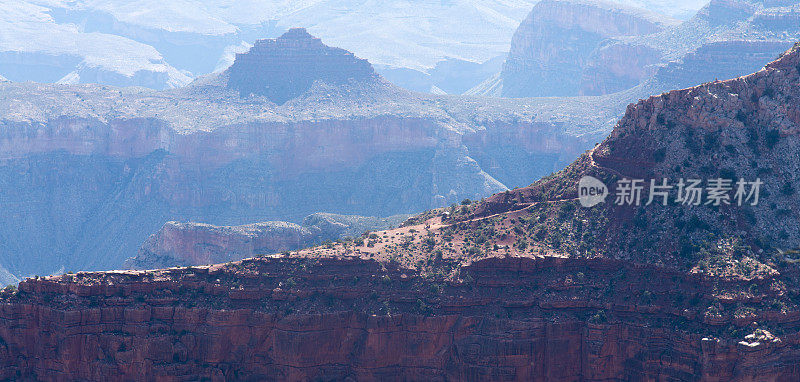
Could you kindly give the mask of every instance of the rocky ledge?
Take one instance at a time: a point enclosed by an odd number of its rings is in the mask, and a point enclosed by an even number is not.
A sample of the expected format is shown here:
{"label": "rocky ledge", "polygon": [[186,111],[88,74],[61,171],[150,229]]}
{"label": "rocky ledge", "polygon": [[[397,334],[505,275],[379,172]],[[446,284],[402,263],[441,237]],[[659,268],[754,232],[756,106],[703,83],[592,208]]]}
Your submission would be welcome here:
{"label": "rocky ledge", "polygon": [[127,259],[124,266],[129,269],[149,269],[214,264],[243,259],[258,255],[278,253],[317,245],[325,241],[336,240],[345,237],[359,236],[365,231],[383,229],[397,226],[411,215],[397,215],[385,218],[369,217],[323,213],[315,213],[304,218],[302,225],[283,221],[264,222],[239,226],[217,226],[203,223],[183,222],[168,222],[157,232],[149,237],[139,250],[137,256]]}
{"label": "rocky ledge", "polygon": [[[800,323],[800,313],[772,308],[751,311],[743,318],[708,312],[708,306],[757,306],[782,296],[769,286],[780,280],[761,279],[756,284],[717,279],[606,259],[526,258],[490,258],[459,269],[457,277],[442,277],[454,264],[434,259],[436,272],[423,272],[386,262],[348,257],[318,259],[281,257],[253,259],[221,265],[163,270],[69,274],[60,277],[22,281],[17,292],[5,291],[0,302],[0,379],[73,380],[136,379],[197,380],[265,379],[270,380],[543,380],[784,380],[800,371],[800,338],[793,329]],[[714,286],[737,292],[724,298],[710,293]]]}

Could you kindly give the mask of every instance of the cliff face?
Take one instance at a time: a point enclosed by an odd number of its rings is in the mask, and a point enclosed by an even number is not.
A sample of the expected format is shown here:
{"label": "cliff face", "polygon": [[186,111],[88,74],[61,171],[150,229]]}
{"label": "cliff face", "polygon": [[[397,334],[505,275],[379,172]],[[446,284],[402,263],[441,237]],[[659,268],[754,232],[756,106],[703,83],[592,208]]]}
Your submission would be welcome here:
{"label": "cliff face", "polygon": [[[531,380],[698,379],[710,381],[789,380],[799,374],[800,342],[795,334],[780,336],[750,328],[745,320],[703,315],[704,307],[716,299],[708,294],[712,279],[608,260],[528,259],[483,260],[460,270],[466,279],[446,281],[368,259],[283,259],[255,259],[227,265],[147,272],[81,273],[53,279],[24,281],[16,294],[4,294],[0,308],[0,377],[43,380],[159,379],[187,380],[274,379],[306,380],[320,378],[366,380],[404,379],[445,380]],[[760,324],[790,327],[800,320],[799,314],[764,310],[754,317]],[[750,336],[740,342],[719,335],[731,326]],[[766,298],[775,297],[768,287],[749,288]],[[727,288],[747,290],[747,284],[726,283]],[[737,297],[726,304],[752,303]]]}
{"label": "cliff face", "polygon": [[[800,44],[757,74],[655,96],[631,106],[610,137],[562,171],[526,187],[494,195],[484,201],[430,211],[413,218],[397,229],[369,233],[355,240],[219,265],[148,271],[82,273],[22,281],[18,290],[5,289],[0,296],[0,378],[48,380],[160,379],[252,379],[457,380],[625,380],[792,381],[800,377],[800,268],[796,259],[798,194],[791,191],[798,165],[797,140]],[[609,201],[587,209],[577,203],[577,182],[587,174],[607,183],[613,196],[617,190],[614,181],[626,178],[730,178],[729,170],[746,179],[761,175],[765,187],[760,204],[744,206],[622,205]]]}
{"label": "cliff face", "polygon": [[237,226],[216,226],[198,223],[167,222],[159,231],[148,238],[139,250],[137,256],[127,259],[124,266],[129,269],[150,269],[223,263],[260,255],[273,254],[291,250],[295,250],[319,244],[327,240],[337,240],[346,237],[360,236],[366,231],[387,229],[400,224],[408,215],[403,215],[381,218],[317,213],[304,218],[302,225],[286,222],[268,222]]}
{"label": "cliff face", "polygon": [[[365,216],[388,216],[419,211],[483,197],[555,171],[588,145],[586,135],[612,118],[625,105],[598,99],[574,101],[546,100],[506,101],[422,95],[401,90],[373,74],[368,64],[296,30],[283,38],[261,43],[228,73],[206,77],[185,88],[159,92],[135,88],[115,88],[97,85],[52,85],[0,82],[0,183],[6,191],[0,201],[0,235],[6,238],[0,245],[0,265],[18,277],[78,270],[116,269],[167,221],[197,221],[215,225],[232,226],[274,220],[299,223],[305,216],[322,211]],[[258,84],[256,93],[242,92],[234,74],[251,76],[245,84]],[[283,90],[273,94],[292,98],[278,106],[266,95],[275,83]]]}
{"label": "cliff face", "polygon": [[757,71],[800,38],[800,9],[796,3],[752,0],[712,0],[688,20],[679,24],[673,20],[602,3],[590,4],[584,2],[548,1],[539,3],[515,33],[511,51],[502,72],[471,90],[470,94],[517,97],[543,95],[600,95],[617,93],[643,86],[653,93],[688,87],[718,79],[734,78]]}
{"label": "cliff face", "polygon": [[[512,40],[511,50],[502,71],[502,97],[571,96],[581,94],[582,88],[581,79],[593,52],[600,47],[601,42],[611,37],[648,35],[659,31],[678,22],[666,17],[648,13],[646,11],[606,2],[574,1],[555,0],[539,2],[518,28]],[[616,75],[613,81],[626,85],[623,89],[638,84]]]}
{"label": "cliff face", "polygon": [[[800,9],[796,3],[763,1],[725,0],[712,0],[691,19],[679,25],[651,35],[632,38],[612,38],[593,54],[588,65],[591,69],[584,74],[582,94],[606,94],[622,90],[640,82],[653,78],[660,90],[683,88],[718,79],[735,78],[758,70],[800,38]],[[613,78],[627,77],[627,81],[615,82]]]}
{"label": "cliff face", "polygon": [[311,231],[293,223],[281,222],[267,222],[234,227],[228,226],[221,227],[198,223],[167,222],[158,232],[150,236],[140,249],[137,257],[126,260],[126,268],[141,269],[153,269],[192,265],[221,263],[253,256],[257,254],[269,254],[311,246],[314,242]]}

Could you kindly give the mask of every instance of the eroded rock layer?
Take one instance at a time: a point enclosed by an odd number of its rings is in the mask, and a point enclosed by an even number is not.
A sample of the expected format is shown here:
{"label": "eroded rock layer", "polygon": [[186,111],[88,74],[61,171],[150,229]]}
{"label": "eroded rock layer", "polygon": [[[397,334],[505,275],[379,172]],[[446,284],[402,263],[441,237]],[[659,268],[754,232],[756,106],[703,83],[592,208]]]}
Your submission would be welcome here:
{"label": "eroded rock layer", "polygon": [[[317,378],[367,380],[583,380],[587,381],[659,379],[725,381],[736,380],[790,380],[800,372],[800,338],[795,334],[780,336],[748,327],[751,321],[701,315],[706,305],[720,300],[709,293],[712,285],[734,290],[757,290],[761,299],[778,297],[766,287],[771,280],[761,280],[755,289],[746,284],[610,260],[582,260],[557,258],[484,260],[461,269],[460,278],[447,280],[371,260],[273,258],[206,267],[149,272],[84,273],[21,283],[19,293],[3,295],[0,311],[0,378],[50,380],[156,379],[185,380],[198,379],[308,380]],[[800,322],[800,314],[761,310],[753,320],[790,330]],[[739,342],[720,337],[729,328],[753,335]],[[732,298],[724,304],[753,304],[754,299]]]}
{"label": "eroded rock layer", "polygon": [[800,5],[794,2],[751,0],[712,0],[691,19],[679,25],[651,35],[628,38],[612,37],[593,53],[582,81],[582,95],[606,94],[622,90],[634,84],[654,78],[662,90],[690,87],[700,83],[742,76],[758,70],[766,63],[788,48],[800,38]]}
{"label": "eroded rock layer", "polygon": [[235,62],[226,72],[229,77],[228,86],[244,94],[258,94],[266,96],[275,103],[281,104],[307,91],[316,80],[332,85],[339,85],[352,81],[376,80],[377,76],[372,67],[366,60],[357,58],[351,53],[345,50],[324,45],[321,40],[310,35],[302,28],[293,28],[277,39],[258,40],[248,53],[237,54]]}
{"label": "eroded rock layer", "polygon": [[[537,4],[516,31],[512,40],[511,50],[501,73],[502,85],[499,96],[508,97],[561,96],[574,96],[581,93],[581,78],[593,52],[598,49],[603,41],[611,37],[648,35],[659,31],[678,22],[667,17],[605,1],[557,0],[547,0]],[[638,84],[634,82],[620,89],[624,89]]]}
{"label": "eroded rock layer", "polygon": [[[307,215],[320,212],[368,216],[385,216],[413,213],[491,194],[556,171],[586,147],[586,131],[596,131],[624,109],[624,103],[598,99],[507,101],[417,94],[402,90],[375,76],[369,64],[340,49],[330,48],[299,29],[277,39],[263,42],[239,58],[230,72],[208,76],[185,88],[163,91],[95,85],[54,85],[0,82],[0,185],[4,190],[0,205],[0,266],[12,275],[0,281],[68,271],[116,269],[167,221],[194,221],[227,227],[274,220],[299,223]],[[290,99],[278,106],[266,92],[275,84]],[[236,88],[253,85],[255,93]]]}
{"label": "eroded rock layer", "polygon": [[257,223],[240,226],[217,226],[200,223],[167,222],[160,230],[149,237],[140,248],[137,255],[126,260],[125,269],[149,269],[222,263],[260,255],[271,254],[300,249],[328,241],[362,235],[365,231],[386,229],[397,226],[410,215],[399,215],[383,218],[317,213],[304,218],[302,225],[278,221]]}

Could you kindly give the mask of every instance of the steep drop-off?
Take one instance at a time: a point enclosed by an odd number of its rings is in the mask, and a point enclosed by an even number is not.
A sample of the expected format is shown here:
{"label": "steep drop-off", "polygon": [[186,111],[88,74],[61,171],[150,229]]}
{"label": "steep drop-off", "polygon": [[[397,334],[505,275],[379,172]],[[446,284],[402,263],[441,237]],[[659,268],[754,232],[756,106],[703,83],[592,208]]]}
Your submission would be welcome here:
{"label": "steep drop-off", "polygon": [[[185,88],[163,91],[90,85],[52,85],[6,82],[0,83],[0,207],[0,265],[19,277],[66,271],[116,269],[167,221],[196,221],[216,225],[239,225],[272,220],[299,222],[307,215],[320,212],[373,216],[413,213],[458,202],[466,198],[477,199],[549,174],[567,163],[624,108],[624,101],[603,98],[572,100],[500,100],[422,95],[397,88],[372,73],[369,64],[345,52],[327,47],[300,29],[274,40],[259,43],[251,52],[240,55],[231,71],[206,77]],[[261,84],[254,95],[248,84]]]}
{"label": "steep drop-off", "polygon": [[[661,31],[679,22],[668,17],[611,2],[575,0],[546,0],[538,3],[519,27],[513,37],[509,54],[498,79],[500,83],[491,90],[495,96],[510,97],[561,96],[576,96],[581,94],[581,79],[592,54],[607,38],[621,36],[641,36]],[[620,90],[635,86],[638,82],[625,84]]]}
{"label": "steep drop-off", "polygon": [[[499,193],[484,201],[434,210],[411,219],[398,229],[368,233],[360,238],[294,252],[219,265],[143,272],[83,273],[23,281],[18,290],[5,290],[0,307],[0,361],[2,377],[46,380],[103,379],[112,376],[151,379],[167,376],[180,380],[196,378],[236,379],[475,380],[631,380],[792,381],[800,377],[800,271],[796,257],[799,195],[791,189],[798,164],[798,99],[800,88],[800,44],[755,75],[657,95],[631,106],[610,137],[563,170],[526,188]],[[609,201],[587,209],[577,203],[579,178],[589,174],[611,185],[625,178],[735,178],[730,171],[744,178],[761,175],[765,189],[757,205],[689,206],[680,203],[628,206]],[[687,241],[677,249],[675,239]]]}

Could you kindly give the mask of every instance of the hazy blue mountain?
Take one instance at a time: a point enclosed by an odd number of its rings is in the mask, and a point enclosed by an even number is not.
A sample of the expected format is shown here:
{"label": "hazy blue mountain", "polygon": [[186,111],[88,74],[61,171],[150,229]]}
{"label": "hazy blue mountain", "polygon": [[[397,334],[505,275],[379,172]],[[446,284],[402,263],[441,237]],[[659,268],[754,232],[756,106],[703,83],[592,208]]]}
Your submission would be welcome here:
{"label": "hazy blue mountain", "polygon": [[[493,87],[495,96],[509,97],[568,96],[582,95],[583,78],[594,52],[602,47],[607,38],[621,36],[642,36],[656,33],[678,24],[677,20],[638,8],[627,7],[617,3],[597,0],[543,0],[536,5],[514,34],[510,51],[498,79],[501,83]],[[637,85],[637,83],[626,83],[620,90]]]}
{"label": "hazy blue mountain", "polygon": [[294,30],[275,40],[259,42],[226,71],[202,77],[187,87],[161,91],[93,85],[70,85],[0,82],[0,222],[0,264],[15,276],[46,274],[66,270],[117,268],[167,221],[190,221],[222,226],[234,226],[266,221],[298,222],[316,212],[369,216],[386,216],[409,213],[482,197],[511,188],[556,171],[602,136],[625,107],[631,95],[597,97],[507,100],[419,94],[397,87],[374,73],[368,63],[341,49],[329,47],[302,30]]}
{"label": "hazy blue mountain", "polygon": [[[180,86],[193,77],[224,69],[232,63],[235,53],[246,51],[254,40],[279,36],[292,27],[306,27],[312,33],[373,63],[379,73],[395,83],[412,90],[460,94],[499,71],[509,49],[512,35],[538,0],[510,0],[496,1],[474,0],[422,1],[397,0],[343,1],[321,0],[249,0],[241,1],[219,0],[0,0],[0,73],[14,81],[81,83],[93,82],[119,86],[136,85],[159,89]],[[697,0],[619,0],[623,4],[637,6],[683,19],[687,18],[704,4]]]}
{"label": "hazy blue mountain", "polygon": [[72,83],[95,82],[119,86],[142,86],[159,89],[182,86],[191,81],[190,77],[165,61],[163,55],[152,46],[113,34],[103,33],[86,33],[79,25],[57,23],[51,15],[51,9],[24,1],[2,0],[0,4],[0,74],[12,81],[28,81]]}
{"label": "hazy blue mountain", "polygon": [[[800,38],[800,3],[788,0],[769,1],[759,0],[713,0],[688,20],[681,23],[646,15],[610,2],[578,0],[544,0],[536,6],[514,35],[511,51],[501,71],[470,90],[467,94],[513,97],[598,95],[617,93],[644,84],[655,92],[687,87],[714,80],[737,77],[757,71]],[[655,18],[660,28],[642,28],[642,23]],[[639,20],[638,24],[628,20]]]}

